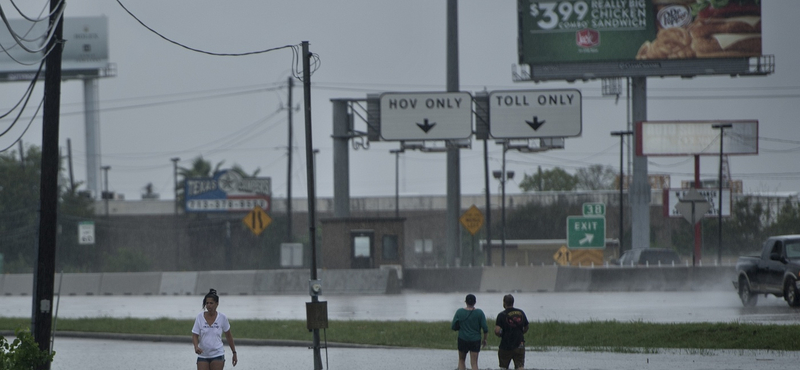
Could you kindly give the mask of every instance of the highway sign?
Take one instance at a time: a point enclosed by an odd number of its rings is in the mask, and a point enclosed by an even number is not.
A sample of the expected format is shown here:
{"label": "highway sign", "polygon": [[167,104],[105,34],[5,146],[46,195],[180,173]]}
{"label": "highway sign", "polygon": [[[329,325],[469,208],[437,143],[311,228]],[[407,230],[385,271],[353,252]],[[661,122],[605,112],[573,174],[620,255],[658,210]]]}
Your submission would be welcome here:
{"label": "highway sign", "polygon": [[684,195],[674,207],[674,209],[678,212],[688,221],[693,225],[700,221],[704,216],[712,207],[705,197],[699,193],[696,189],[691,189]]}
{"label": "highway sign", "polygon": [[606,211],[606,207],[604,203],[583,203],[583,216],[604,216]]}
{"label": "highway sign", "polygon": [[460,219],[461,224],[472,234],[470,235],[475,235],[479,231],[482,226],[484,222],[484,217],[480,210],[473,204],[468,210],[463,213]]}
{"label": "highway sign", "polygon": [[533,138],[556,137],[571,137],[580,136],[582,131],[582,100],[580,91],[575,89],[560,90],[494,91],[489,95],[489,113],[490,135],[495,138]]}
{"label": "highway sign", "polygon": [[605,217],[591,216],[567,216],[567,246],[570,248],[605,248]]}
{"label": "highway sign", "polygon": [[248,228],[257,236],[261,234],[272,221],[268,214],[260,207],[257,206],[243,218],[243,221]]}
{"label": "highway sign", "polygon": [[79,244],[84,245],[91,244],[95,244],[95,226],[94,221],[80,221],[78,225],[78,232]]}
{"label": "highway sign", "polygon": [[438,93],[385,93],[380,96],[380,131],[382,139],[387,141],[396,140],[400,141],[409,140],[441,140],[464,139],[469,138],[472,134],[472,99],[469,93],[463,92],[442,92]]}

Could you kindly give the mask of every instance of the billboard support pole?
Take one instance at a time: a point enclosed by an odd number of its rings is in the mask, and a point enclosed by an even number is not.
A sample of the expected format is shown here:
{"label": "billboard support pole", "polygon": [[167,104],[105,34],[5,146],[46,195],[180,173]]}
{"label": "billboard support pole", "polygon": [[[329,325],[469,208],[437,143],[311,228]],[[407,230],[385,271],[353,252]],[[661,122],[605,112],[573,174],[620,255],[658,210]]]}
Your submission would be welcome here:
{"label": "billboard support pole", "polygon": [[[460,230],[459,224],[460,208],[460,150],[456,141],[449,141],[447,147],[447,162],[446,166],[447,180],[447,214],[446,219],[447,223],[446,230],[447,239],[446,254],[446,265],[457,266],[456,258],[461,255]],[[459,92],[459,79],[458,38],[458,23],[457,0],[447,0],[447,24],[446,67],[447,71],[446,81],[447,92]]]}
{"label": "billboard support pole", "polygon": [[[644,248],[648,248],[650,243],[650,219],[649,208],[651,195],[648,180],[648,173],[647,156],[636,155],[633,160],[633,166],[632,181],[629,190],[629,198],[631,210],[631,230],[632,234],[631,245],[631,249]],[[632,103],[632,118],[634,122],[646,121],[647,117],[647,84],[646,77],[632,77],[631,97]]]}
{"label": "billboard support pole", "polygon": [[[696,266],[699,262],[701,258],[702,254],[701,250],[702,236],[702,216],[700,222],[694,223],[694,251],[693,266]],[[694,159],[695,162],[694,167],[694,178],[695,184],[694,188],[699,189],[701,188],[700,177],[700,156],[695,154]]]}

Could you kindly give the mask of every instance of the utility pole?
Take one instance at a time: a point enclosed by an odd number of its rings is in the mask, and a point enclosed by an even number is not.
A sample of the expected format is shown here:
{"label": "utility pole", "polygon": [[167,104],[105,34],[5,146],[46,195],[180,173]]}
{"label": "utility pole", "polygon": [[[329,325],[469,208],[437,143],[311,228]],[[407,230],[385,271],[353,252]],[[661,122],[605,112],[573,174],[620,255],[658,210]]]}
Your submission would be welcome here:
{"label": "utility pole", "polygon": [[293,76],[288,76],[288,133],[287,156],[287,197],[286,201],[287,217],[287,242],[290,243],[293,241],[292,230],[292,173],[293,131],[293,109],[292,92],[294,84]]}
{"label": "utility pole", "polygon": [[[311,282],[318,281],[317,268],[316,233],[316,199],[314,165],[314,158],[312,134],[311,105],[311,78],[310,61],[311,55],[308,42],[303,40],[302,45],[303,79],[304,97],[305,135],[307,171],[308,207],[309,240],[311,252]],[[319,328],[312,329],[314,366],[314,370],[322,370],[320,339]],[[311,305],[315,306],[320,303],[317,295],[313,294],[311,298]]]}
{"label": "utility pole", "polygon": [[[32,312],[32,330],[39,349],[49,353],[52,327],[52,306],[54,291],[54,276],[56,251],[58,187],[59,155],[58,149],[61,81],[61,62],[63,46],[63,21],[61,9],[65,3],[61,1],[51,0],[49,26],[53,31],[52,36],[48,41],[46,61],[42,134],[42,149],[40,191],[39,244],[34,274]],[[45,370],[51,369],[49,362],[38,368]]]}

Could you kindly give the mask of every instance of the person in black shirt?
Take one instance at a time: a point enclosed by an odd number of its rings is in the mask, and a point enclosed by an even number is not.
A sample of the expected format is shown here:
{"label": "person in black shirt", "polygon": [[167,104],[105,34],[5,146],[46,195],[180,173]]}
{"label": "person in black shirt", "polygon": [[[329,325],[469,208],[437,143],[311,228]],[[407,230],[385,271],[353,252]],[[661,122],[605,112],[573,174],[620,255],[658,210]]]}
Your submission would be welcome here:
{"label": "person in black shirt", "polygon": [[514,297],[510,294],[503,296],[503,304],[504,310],[497,315],[494,332],[501,340],[498,351],[499,367],[507,370],[512,359],[516,369],[524,369],[525,352],[524,345],[524,334],[528,331],[529,325],[528,319],[523,311],[514,307]]}

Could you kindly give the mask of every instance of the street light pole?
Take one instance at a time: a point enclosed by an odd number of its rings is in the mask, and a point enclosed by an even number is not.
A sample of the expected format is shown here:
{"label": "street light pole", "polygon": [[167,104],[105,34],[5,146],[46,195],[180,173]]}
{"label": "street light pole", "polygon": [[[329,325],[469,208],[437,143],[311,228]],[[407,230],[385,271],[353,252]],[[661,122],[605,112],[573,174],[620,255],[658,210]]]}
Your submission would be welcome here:
{"label": "street light pole", "polygon": [[[513,178],[513,171],[506,171],[506,153],[508,149],[508,143],[507,139],[497,143],[503,144],[502,153],[502,164],[501,171],[493,171],[493,177],[500,180],[501,186],[501,266],[506,266],[506,205],[505,184],[508,178]],[[491,252],[491,246],[489,246],[490,250]]]}
{"label": "street light pole", "polygon": [[724,151],[723,148],[724,130],[733,126],[729,123],[727,124],[713,124],[712,128],[720,130],[720,153],[719,157],[718,200],[718,264],[721,264],[722,236],[722,201],[723,179],[723,155]]}
{"label": "street light pole", "polygon": [[170,158],[173,163],[174,173],[174,196],[175,200],[174,211],[177,216],[178,213],[179,202],[178,197],[178,180],[177,166],[178,162],[180,159],[179,157]]}
{"label": "street light pole", "polygon": [[108,191],[108,171],[112,168],[109,166],[102,166],[101,168],[104,172],[105,179],[103,197],[105,201],[105,215],[109,217],[109,201],[110,195]]}
{"label": "street light pole", "polygon": [[624,148],[624,136],[633,134],[633,131],[627,130],[629,131],[615,131],[611,132],[611,136],[620,136],[620,166],[619,189],[619,223],[618,246],[618,252],[621,254],[623,250],[623,246],[624,226],[623,228],[624,216],[623,198],[624,166],[623,158]]}

